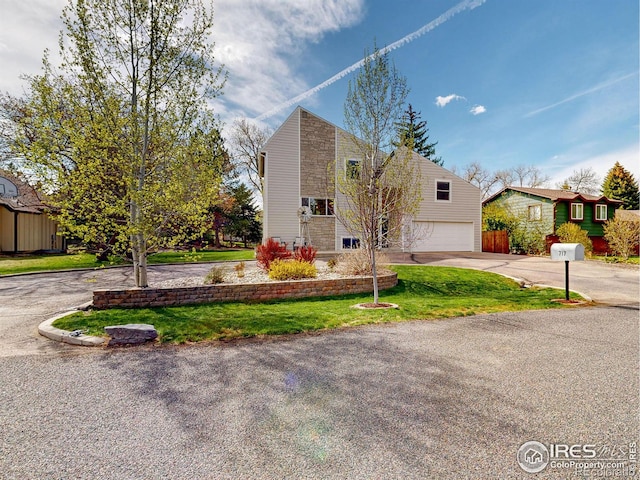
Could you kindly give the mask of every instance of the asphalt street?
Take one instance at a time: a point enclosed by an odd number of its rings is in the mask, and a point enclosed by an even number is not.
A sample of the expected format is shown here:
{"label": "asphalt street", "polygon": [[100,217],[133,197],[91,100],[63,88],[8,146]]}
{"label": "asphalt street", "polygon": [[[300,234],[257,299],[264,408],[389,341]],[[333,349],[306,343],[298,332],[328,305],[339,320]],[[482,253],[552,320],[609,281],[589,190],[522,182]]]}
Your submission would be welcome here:
{"label": "asphalt street", "polygon": [[[597,445],[599,456],[629,464],[629,445],[640,438],[638,269],[586,263],[575,269],[575,287],[607,306],[496,314],[434,321],[420,321],[254,340],[178,347],[92,348],[58,344],[37,335],[37,325],[52,315],[89,301],[92,289],[131,284],[129,268],[0,278],[0,479],[50,479],[399,478],[571,478],[576,469],[549,466],[536,476],[523,471],[515,461],[519,446],[531,439],[548,444]],[[554,277],[558,263],[528,257],[425,255],[406,261],[437,265],[465,266],[508,274],[534,282],[563,285],[563,269]],[[153,267],[151,281],[207,272],[207,265]]]}
{"label": "asphalt street", "polygon": [[550,468],[535,476],[523,472],[515,461],[519,445],[534,440],[549,444],[592,444],[621,456],[638,437],[638,312],[634,309],[609,307],[514,313],[368,327],[260,341],[172,348],[88,349],[94,353],[79,355],[32,355],[0,358],[0,470],[3,479],[193,479],[284,478],[351,479],[570,478],[570,470]]}

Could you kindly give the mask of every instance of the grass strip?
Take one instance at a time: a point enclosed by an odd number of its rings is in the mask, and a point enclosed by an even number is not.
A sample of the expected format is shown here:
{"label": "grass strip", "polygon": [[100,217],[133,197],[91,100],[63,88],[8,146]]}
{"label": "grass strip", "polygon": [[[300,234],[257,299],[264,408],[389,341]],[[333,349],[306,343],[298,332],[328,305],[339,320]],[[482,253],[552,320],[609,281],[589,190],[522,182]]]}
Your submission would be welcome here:
{"label": "grass strip", "polygon": [[[80,268],[102,268],[109,266],[126,264],[120,257],[112,257],[106,262],[97,262],[95,255],[88,253],[78,253],[76,254],[58,254],[34,255],[15,257],[0,257],[0,275],[6,275],[24,273],[49,271],[66,270]],[[187,263],[200,262],[254,260],[254,250],[247,250],[221,250],[211,251],[207,250],[199,251],[173,251],[154,254],[148,257],[148,264]]]}

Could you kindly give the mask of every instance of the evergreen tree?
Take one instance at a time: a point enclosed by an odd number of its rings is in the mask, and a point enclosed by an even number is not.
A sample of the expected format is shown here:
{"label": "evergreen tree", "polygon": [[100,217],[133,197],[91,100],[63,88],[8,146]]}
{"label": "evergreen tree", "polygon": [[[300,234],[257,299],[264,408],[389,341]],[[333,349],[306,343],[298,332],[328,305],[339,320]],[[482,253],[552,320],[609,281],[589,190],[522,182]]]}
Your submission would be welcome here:
{"label": "evergreen tree", "polygon": [[230,194],[233,199],[233,203],[226,217],[226,222],[224,228],[225,232],[232,236],[242,238],[245,248],[247,247],[249,242],[260,242],[262,235],[262,227],[257,218],[257,214],[252,191],[244,184],[230,186]]}
{"label": "evergreen tree", "polygon": [[617,161],[614,166],[609,170],[602,186],[603,195],[609,198],[620,200],[623,202],[622,209],[635,210],[639,210],[639,191],[638,184],[633,175],[629,172]]}
{"label": "evergreen tree", "polygon": [[395,123],[397,130],[399,141],[395,146],[409,146],[413,144],[413,150],[425,158],[442,167],[444,163],[441,157],[437,157],[435,153],[435,146],[438,142],[428,143],[429,137],[428,133],[427,122],[420,119],[421,112],[414,111],[410,103],[407,109],[404,113],[400,122]]}

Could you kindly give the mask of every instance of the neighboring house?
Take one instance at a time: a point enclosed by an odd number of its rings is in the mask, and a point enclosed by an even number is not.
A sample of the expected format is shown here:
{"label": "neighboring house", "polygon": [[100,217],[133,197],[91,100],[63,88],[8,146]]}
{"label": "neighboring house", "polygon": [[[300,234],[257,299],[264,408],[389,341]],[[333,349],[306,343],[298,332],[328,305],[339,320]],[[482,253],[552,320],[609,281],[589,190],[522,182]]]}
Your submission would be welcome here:
{"label": "neighboring house", "polygon": [[7,172],[0,170],[0,252],[7,253],[42,251],[61,251],[63,247],[63,238],[57,234],[59,225],[45,214],[47,208],[42,199],[35,189]]}
{"label": "neighboring house", "polygon": [[[343,204],[335,188],[335,176],[343,174],[359,161],[346,132],[299,106],[266,143],[261,154],[262,171],[264,182],[263,205],[263,238],[278,238],[292,247],[297,237],[304,236],[297,210],[302,206],[309,206],[312,212],[307,231],[313,245],[321,251],[342,251],[359,246],[359,239],[353,237],[338,220],[334,214],[334,206]],[[439,251],[481,251],[481,193],[479,189],[445,169],[414,153],[414,160],[421,165],[422,199],[419,210],[405,230],[407,234],[402,248],[406,251],[418,252]]]}
{"label": "neighboring house", "polygon": [[547,246],[559,241],[556,235],[557,228],[564,223],[570,222],[578,224],[582,229],[587,231],[596,253],[607,251],[608,246],[603,237],[603,225],[608,220],[614,218],[616,210],[622,205],[621,201],[612,199],[602,196],[597,196],[564,190],[520,187],[507,187],[483,201],[483,205],[494,203],[506,206],[515,215],[525,219],[532,224],[543,225],[547,239]]}

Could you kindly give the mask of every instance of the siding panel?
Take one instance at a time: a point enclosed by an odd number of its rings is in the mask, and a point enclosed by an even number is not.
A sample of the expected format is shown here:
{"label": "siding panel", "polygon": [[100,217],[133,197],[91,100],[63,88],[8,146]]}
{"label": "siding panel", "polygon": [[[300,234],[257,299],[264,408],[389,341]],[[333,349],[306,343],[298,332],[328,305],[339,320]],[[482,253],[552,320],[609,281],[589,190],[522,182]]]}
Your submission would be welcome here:
{"label": "siding panel", "polygon": [[265,145],[264,149],[267,153],[265,172],[264,218],[263,238],[267,238],[275,236],[292,245],[295,237],[299,235],[299,223],[297,217],[297,211],[300,200],[299,179],[300,175],[299,114],[300,110],[296,109]]}
{"label": "siding panel", "polygon": [[[422,198],[419,211],[414,220],[418,222],[445,222],[460,223],[469,222],[473,223],[473,251],[480,252],[482,248],[481,229],[482,225],[481,202],[481,193],[479,189],[445,169],[414,153],[414,161],[419,162],[421,166]],[[436,183],[439,180],[449,181],[451,185],[451,202],[436,201]]]}

